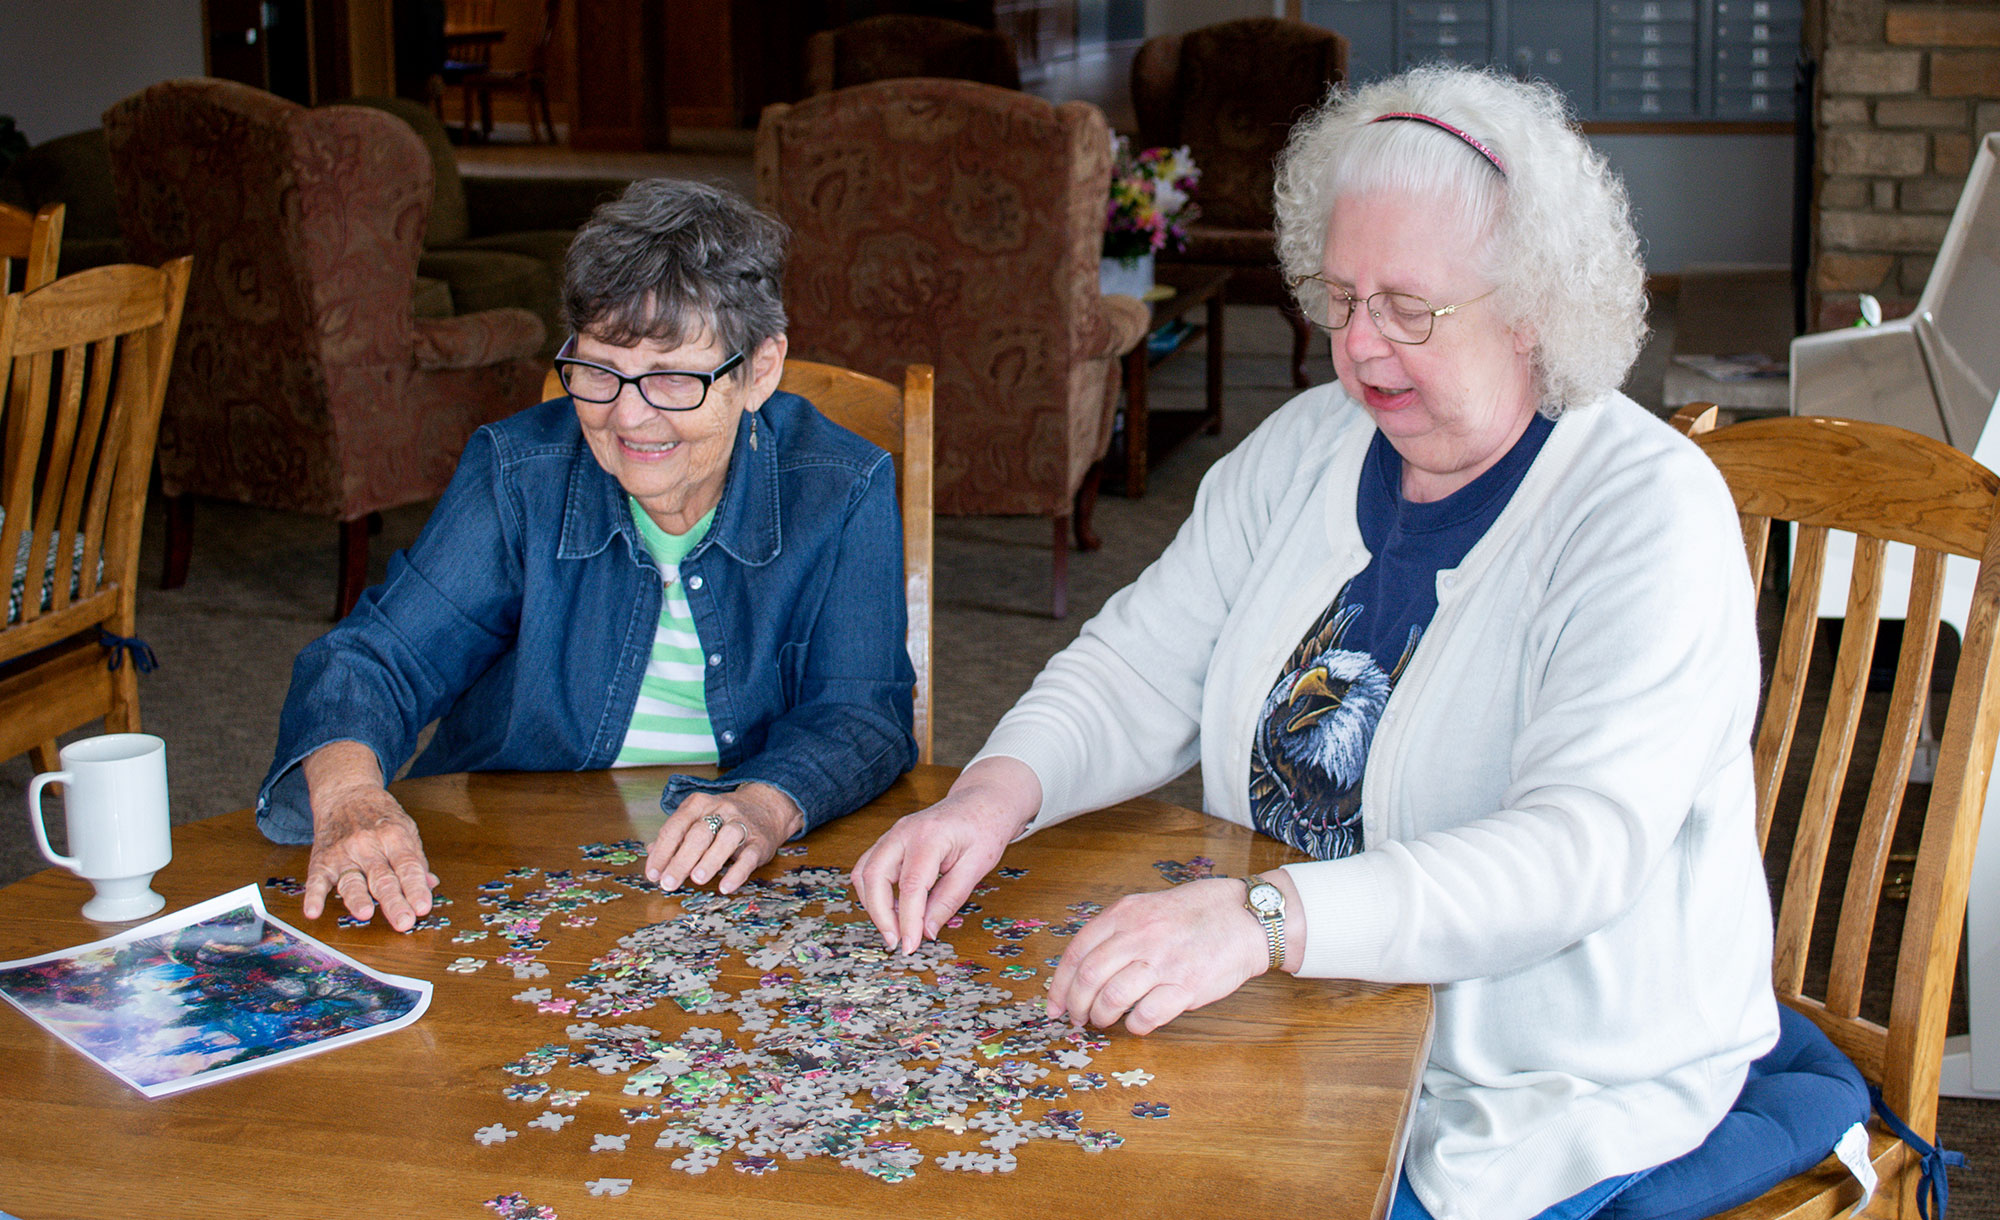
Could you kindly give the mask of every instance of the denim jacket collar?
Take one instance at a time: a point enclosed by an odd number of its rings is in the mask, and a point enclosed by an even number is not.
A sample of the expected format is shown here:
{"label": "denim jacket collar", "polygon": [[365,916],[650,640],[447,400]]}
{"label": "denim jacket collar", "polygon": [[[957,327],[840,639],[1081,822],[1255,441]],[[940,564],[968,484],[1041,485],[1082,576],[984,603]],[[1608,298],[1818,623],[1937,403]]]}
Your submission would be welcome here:
{"label": "denim jacket collar", "polygon": [[[760,444],[754,448],[747,442],[754,413],[744,412],[739,425],[715,522],[708,534],[688,557],[695,558],[711,546],[718,546],[744,565],[761,566],[776,558],[781,550],[777,453],[781,441],[768,418],[759,423]],[[601,466],[587,443],[580,439],[570,472],[558,558],[579,560],[599,553],[618,535],[624,535],[636,558],[647,554],[630,515],[624,490]]]}

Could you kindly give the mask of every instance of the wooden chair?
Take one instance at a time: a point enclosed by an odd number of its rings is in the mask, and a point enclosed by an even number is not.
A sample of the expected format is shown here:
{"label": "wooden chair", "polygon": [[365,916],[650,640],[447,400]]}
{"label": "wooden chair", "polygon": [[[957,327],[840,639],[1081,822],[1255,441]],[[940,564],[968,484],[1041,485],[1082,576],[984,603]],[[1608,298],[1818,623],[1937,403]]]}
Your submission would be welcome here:
{"label": "wooden chair", "polygon": [[[30,291],[46,284],[56,277],[65,210],[62,203],[47,204],[32,213],[0,202],[0,291]],[[22,282],[17,290],[13,288],[14,262],[22,262]]]}
{"label": "wooden chair", "polygon": [[480,139],[490,139],[493,127],[492,96],[495,92],[521,94],[526,108],[531,142],[540,143],[542,129],[546,129],[550,143],[557,143],[551,112],[547,81],[551,46],[560,21],[560,0],[546,0],[542,26],[525,68],[495,68],[484,62],[455,63],[458,72],[447,72],[447,82],[456,84],[462,91],[464,134],[468,144],[474,139],[474,100],[478,103],[479,124],[477,130]]}
{"label": "wooden chair", "polygon": [[1273,17],[1247,17],[1147,39],[1131,62],[1130,89],[1138,127],[1138,147],[1187,145],[1202,173],[1197,195],[1202,215],[1187,228],[1188,249],[1160,261],[1229,271],[1228,302],[1277,307],[1293,332],[1292,375],[1296,389],[1311,384],[1305,366],[1314,331],[1298,310],[1278,268],[1275,250],[1274,180],[1276,159],[1296,122],[1347,79],[1349,44],[1344,35],[1300,21]]}
{"label": "wooden chair", "polygon": [[[902,515],[909,652],[915,672],[913,727],[921,765],[932,761],[934,688],[932,679],[933,615],[932,413],[934,373],[928,365],[908,365],[901,390],[883,380],[832,365],[787,359],[779,388],[810,400],[824,415],[892,454]],[[552,369],[545,379],[541,395],[545,401],[566,395],[558,373]]]}
{"label": "wooden chair", "polygon": [[[1796,524],[1797,540],[1781,636],[1754,750],[1760,843],[1766,846],[1799,719],[1830,529],[1857,534],[1845,622],[1778,911],[1774,981],[1780,999],[1813,1020],[1880,1089],[1887,1106],[1925,1140],[1935,1140],[1940,1066],[1974,853],[2000,719],[1995,658],[2000,649],[2000,529],[1995,529],[2000,477],[1938,441],[1884,424],[1813,417],[1764,418],[1715,429],[1713,407],[1700,402],[1682,409],[1673,420],[1717,463],[1735,495],[1753,573],[1761,571],[1774,519]],[[1889,854],[1929,693],[1947,554],[1971,557],[1982,564],[1952,688],[1928,807],[1910,802],[1923,821],[1885,1025],[1861,1016],[1863,988]],[[1836,915],[1823,993],[1807,993],[1808,964],[1836,817],[1852,754],[1875,646],[1886,543],[1907,543],[1917,551],[1908,612],[1884,728]],[[1728,1220],[1800,1220],[1841,1215],[1859,1198],[1859,1188],[1838,1161],[1830,1159],[1727,1214]],[[1876,1121],[1870,1124],[1870,1156],[1883,1183],[1867,1215],[1915,1217],[1920,1159]]]}
{"label": "wooden chair", "polygon": [[787,359],[779,388],[808,399],[827,417],[891,453],[894,461],[897,493],[902,514],[909,653],[916,673],[913,725],[921,765],[931,762],[933,737],[932,626],[933,583],[932,438],[933,371],[929,365],[908,365],[901,390],[887,381],[828,364]]}
{"label": "wooden chair", "polygon": [[0,629],[0,758],[31,750],[38,769],[56,769],[56,736],[102,716],[109,731],[139,731],[136,661],[100,643],[100,631],[130,640],[136,636],[136,575],[141,529],[159,421],[192,261],[184,256],[157,270],[128,264],[97,268],[0,300],[0,384],[8,388],[0,412],[0,551],[21,583]]}

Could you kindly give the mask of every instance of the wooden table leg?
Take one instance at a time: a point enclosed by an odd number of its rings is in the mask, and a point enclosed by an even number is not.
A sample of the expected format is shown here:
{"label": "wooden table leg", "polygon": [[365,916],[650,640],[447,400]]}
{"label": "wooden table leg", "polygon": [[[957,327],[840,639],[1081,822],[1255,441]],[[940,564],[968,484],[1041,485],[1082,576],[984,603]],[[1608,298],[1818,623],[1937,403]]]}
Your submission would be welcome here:
{"label": "wooden table leg", "polygon": [[1124,493],[1127,498],[1143,497],[1146,486],[1148,458],[1148,415],[1147,396],[1148,344],[1143,336],[1137,346],[1123,358],[1126,399],[1125,428],[1126,460],[1126,476]]}
{"label": "wooden table leg", "polygon": [[1218,290],[1207,302],[1206,400],[1208,419],[1205,431],[1211,435],[1218,435],[1222,429],[1222,409],[1224,342],[1224,291]]}

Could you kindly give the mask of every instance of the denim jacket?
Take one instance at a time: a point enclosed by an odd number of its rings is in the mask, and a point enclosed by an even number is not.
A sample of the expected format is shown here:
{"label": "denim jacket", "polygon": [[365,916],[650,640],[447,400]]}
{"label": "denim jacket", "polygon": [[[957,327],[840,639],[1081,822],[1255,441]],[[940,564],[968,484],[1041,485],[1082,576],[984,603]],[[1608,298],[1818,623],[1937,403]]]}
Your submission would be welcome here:
{"label": "denim jacket", "polygon": [[[392,558],[386,582],[367,590],[351,615],[299,654],[281,717],[275,761],[256,799],[259,827],[278,843],[310,843],[314,826],[300,762],[329,741],[354,740],[374,749],[385,777],[394,776],[431,720],[438,729],[411,776],[478,770],[585,770],[611,766],[627,732],[657,627],[663,580],[633,523],[624,491],[591,454],[569,399],[563,397],[482,428],[469,440],[450,485],[414,545]],[[900,524],[890,456],[830,422],[799,396],[778,392],[756,415],[759,444],[749,444],[751,414],[741,420],[714,525],[679,567],[707,662],[705,695],[724,778],[671,777],[661,801],[670,813],[690,791],[725,791],[755,780],[792,797],[810,829],[867,803],[915,763]]]}

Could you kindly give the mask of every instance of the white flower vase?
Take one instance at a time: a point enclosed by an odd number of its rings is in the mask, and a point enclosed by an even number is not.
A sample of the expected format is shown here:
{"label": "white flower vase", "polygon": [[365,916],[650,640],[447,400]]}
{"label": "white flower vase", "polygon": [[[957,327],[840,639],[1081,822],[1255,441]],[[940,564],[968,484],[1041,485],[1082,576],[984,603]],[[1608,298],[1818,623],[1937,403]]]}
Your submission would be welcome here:
{"label": "white flower vase", "polygon": [[1100,284],[1102,293],[1124,295],[1142,299],[1155,285],[1154,256],[1151,252],[1128,259],[1104,257],[1100,261]]}

